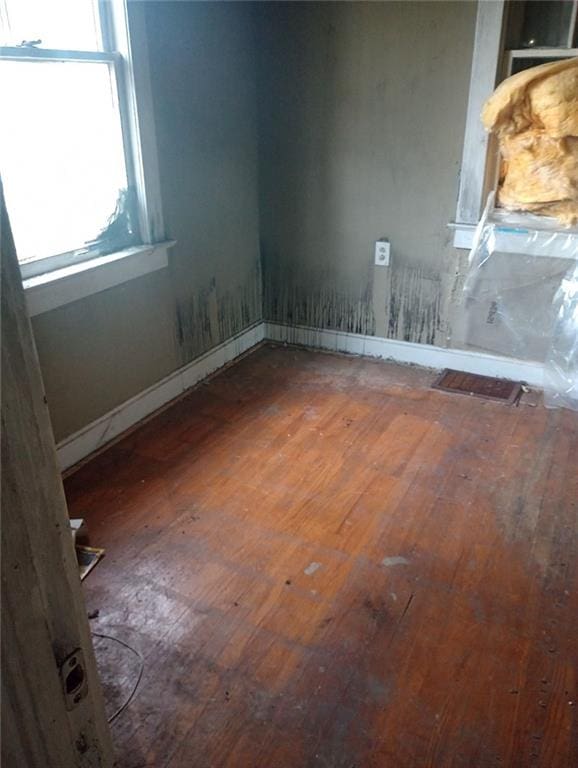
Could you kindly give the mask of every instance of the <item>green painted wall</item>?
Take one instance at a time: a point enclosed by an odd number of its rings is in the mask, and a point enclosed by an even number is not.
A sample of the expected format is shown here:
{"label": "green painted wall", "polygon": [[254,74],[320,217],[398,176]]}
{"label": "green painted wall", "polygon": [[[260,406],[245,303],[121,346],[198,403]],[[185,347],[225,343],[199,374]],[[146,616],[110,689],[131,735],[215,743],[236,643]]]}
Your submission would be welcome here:
{"label": "green painted wall", "polygon": [[170,255],[170,267],[34,318],[33,324],[57,442],[213,347],[262,318],[258,225],[256,103],[254,21],[251,6],[238,3],[146,2],[146,20],[165,223],[168,236],[179,242]]}
{"label": "green painted wall", "polygon": [[[454,218],[467,103],[476,9],[473,2],[268,3],[259,11],[259,80],[261,239],[264,279],[265,317],[269,320],[385,336],[414,342],[445,344],[449,333],[459,256],[451,245],[452,233],[445,225]],[[374,240],[388,236],[392,246],[392,267],[374,268]]]}
{"label": "green painted wall", "polygon": [[[294,3],[146,2],[149,53],[164,211],[167,235],[178,240],[168,268],[33,319],[57,441],[62,439],[260,318],[444,345],[449,337],[461,262],[446,225],[454,216],[466,109],[476,10],[474,2]],[[373,242],[384,235],[392,242],[392,266],[388,269],[373,266]]]}
{"label": "green painted wall", "polygon": [[171,265],[171,278],[175,301],[180,366],[261,318],[262,312],[258,220],[255,45],[252,6],[241,3],[159,3],[147,5],[149,52],[166,228],[177,243]]}

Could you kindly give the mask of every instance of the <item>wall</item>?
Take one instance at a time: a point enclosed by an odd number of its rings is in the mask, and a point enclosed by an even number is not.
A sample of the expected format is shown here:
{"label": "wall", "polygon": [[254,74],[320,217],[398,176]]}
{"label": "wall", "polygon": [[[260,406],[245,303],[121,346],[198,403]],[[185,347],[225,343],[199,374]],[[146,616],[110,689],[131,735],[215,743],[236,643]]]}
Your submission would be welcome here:
{"label": "wall", "polygon": [[251,5],[231,3],[160,2],[147,5],[150,62],[161,167],[161,185],[168,231],[178,242],[172,264],[172,285],[175,293],[179,363],[183,364],[261,318],[261,286],[258,223],[255,44],[253,19]]}
{"label": "wall", "polygon": [[[261,236],[264,282],[264,313],[268,320],[379,335],[414,342],[446,344],[450,326],[460,257],[450,244],[453,235],[446,225],[454,218],[466,111],[476,11],[475,3],[416,2],[264,4],[259,14],[260,40],[258,63],[259,81]],[[373,242],[383,235],[392,243],[392,267],[373,267]]]}
{"label": "wall", "polygon": [[258,230],[256,106],[254,25],[251,6],[233,3],[146,2],[146,16],[152,86],[166,232],[179,243],[170,254],[170,267],[34,318],[34,330],[56,437],[59,441],[260,318],[262,309]]}
{"label": "wall", "polygon": [[[162,190],[167,235],[178,240],[168,268],[37,317],[34,326],[56,436],[59,441],[265,315],[267,319],[444,345],[448,341],[460,262],[446,225],[454,217],[475,21],[475,3],[413,2],[363,3],[234,3],[146,2],[147,30]],[[391,238],[392,267],[373,267],[373,242],[382,235]]]}

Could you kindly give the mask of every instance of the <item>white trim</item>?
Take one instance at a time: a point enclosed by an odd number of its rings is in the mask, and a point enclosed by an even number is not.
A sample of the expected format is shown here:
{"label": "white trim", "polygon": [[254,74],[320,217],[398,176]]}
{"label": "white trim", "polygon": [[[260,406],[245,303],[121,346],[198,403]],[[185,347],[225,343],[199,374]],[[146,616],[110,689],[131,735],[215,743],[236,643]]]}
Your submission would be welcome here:
{"label": "white trim", "polygon": [[150,415],[186,392],[208,376],[246,352],[264,339],[264,323],[258,322],[246,330],[211,350],[125,402],[58,444],[57,453],[61,469],[65,470],[84,459]]}
{"label": "white trim", "polygon": [[457,224],[453,222],[449,222],[448,227],[454,230],[453,243],[454,247],[459,249],[472,250],[476,229],[476,225],[472,224]]}
{"label": "white trim", "polygon": [[569,26],[569,30],[567,42],[569,47],[573,46],[575,41],[574,40],[577,28],[578,20],[578,0],[574,0],[571,15]]}
{"label": "white trim", "polygon": [[503,80],[511,75],[515,60],[516,61],[532,58],[535,59],[542,59],[555,61],[571,58],[578,56],[578,48],[530,48],[528,49],[514,49],[506,51],[504,56],[502,70],[503,68]]}
{"label": "white trim", "polygon": [[[492,252],[523,254],[536,257],[570,259],[576,260],[576,240],[578,233],[574,230],[564,231],[557,222],[553,223],[558,229],[545,230],[534,229],[530,218],[526,222],[520,217],[520,226],[496,225],[493,233],[494,241],[491,247]],[[472,225],[452,225],[455,230],[454,239],[454,247],[467,250],[471,250],[474,246],[476,228]],[[552,220],[544,218],[544,222]]]}
{"label": "white trim", "polygon": [[123,93],[123,102],[126,112],[123,116],[129,133],[134,178],[138,198],[140,233],[145,243],[159,242],[165,238],[158,157],[150,74],[144,3],[114,0],[111,6],[114,47],[121,54],[123,66],[119,68],[120,77],[118,87]]}
{"label": "white trim", "polygon": [[553,220],[553,224],[559,229],[534,229],[528,221],[528,227],[513,225],[512,226],[496,224],[490,234],[490,241],[487,246],[490,253],[511,253],[544,258],[572,260],[578,259],[578,232],[574,230],[562,230],[557,222]]}
{"label": "white trim", "polygon": [[[576,244],[578,237],[578,227],[564,229],[555,218],[543,216],[539,217],[527,212],[509,212],[504,209],[489,208],[491,217],[487,223],[493,225],[491,252],[514,253],[547,258],[577,259]],[[451,222],[448,227],[454,229],[454,247],[473,250],[479,225],[458,224]]]}
{"label": "white trim", "polygon": [[536,48],[511,49],[506,52],[506,60],[508,65],[507,72],[510,73],[511,61],[514,59],[536,58],[561,59],[571,58],[578,55],[578,49],[570,47],[566,48],[562,47],[548,48],[544,48],[534,47]]}
{"label": "white trim", "polygon": [[544,386],[544,365],[538,362],[531,362],[468,350],[442,348],[431,345],[400,341],[379,337],[299,326],[290,326],[274,323],[265,323],[265,338],[275,341],[334,351],[380,358],[402,363],[407,363],[435,369],[449,368],[474,373],[525,382],[540,388]]}
{"label": "white trim", "polygon": [[[467,110],[456,219],[457,224],[477,224],[488,192],[489,176],[487,164],[491,154],[488,150],[491,138],[485,130],[481,120],[481,114],[484,102],[493,91],[496,84],[500,62],[501,46],[505,0],[495,0],[491,2],[478,2],[475,37],[470,82],[469,97]],[[460,234],[456,231],[456,240]]]}
{"label": "white trim", "polygon": [[264,340],[268,340],[333,351],[362,355],[437,369],[448,368],[525,382],[540,388],[544,385],[544,367],[541,363],[529,362],[471,351],[444,348],[365,335],[264,322],[259,322],[203,355],[132,398],[64,440],[56,447],[61,470],[68,469],[97,451],[152,414],[182,395],[208,376],[246,352]]}
{"label": "white trim", "polygon": [[86,51],[25,47],[0,47],[0,58],[7,60],[34,61],[50,61],[63,62],[72,61],[81,63],[86,62],[96,62],[114,64],[116,58],[114,53],[106,51]]}
{"label": "white trim", "polygon": [[102,256],[23,280],[29,315],[32,317],[65,305],[154,271],[164,268],[168,265],[168,250],[176,241],[167,242],[144,246],[138,246],[105,256]]}

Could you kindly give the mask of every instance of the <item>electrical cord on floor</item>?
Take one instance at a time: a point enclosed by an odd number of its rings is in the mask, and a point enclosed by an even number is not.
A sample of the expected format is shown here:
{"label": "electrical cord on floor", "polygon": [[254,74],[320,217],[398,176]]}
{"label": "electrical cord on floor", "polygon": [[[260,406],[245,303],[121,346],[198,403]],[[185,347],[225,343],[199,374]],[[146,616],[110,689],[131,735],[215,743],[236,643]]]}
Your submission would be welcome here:
{"label": "electrical cord on floor", "polygon": [[140,661],[140,667],[135,684],[130,694],[127,699],[108,720],[109,725],[126,709],[133,699],[139,686],[144,670],[144,659],[140,652],[119,638],[105,634],[94,632],[92,632],[92,636],[113,641],[118,643],[131,651]]}

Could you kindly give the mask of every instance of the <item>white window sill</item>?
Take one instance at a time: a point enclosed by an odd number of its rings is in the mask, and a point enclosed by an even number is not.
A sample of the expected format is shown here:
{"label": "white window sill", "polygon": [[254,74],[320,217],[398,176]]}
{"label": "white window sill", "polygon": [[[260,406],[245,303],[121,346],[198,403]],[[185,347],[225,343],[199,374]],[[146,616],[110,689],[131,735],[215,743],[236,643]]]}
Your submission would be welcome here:
{"label": "white window sill", "polygon": [[23,281],[29,316],[36,316],[152,272],[164,268],[168,265],[168,249],[174,245],[176,241],[167,241],[159,243],[137,246],[108,255],[99,257],[33,277],[28,278]]}
{"label": "white window sill", "polygon": [[[567,229],[560,226],[555,220],[544,217],[539,223],[543,229],[538,229],[531,226],[536,223],[536,217],[520,214],[517,221],[505,222],[503,226],[497,226],[493,235],[492,249],[496,252],[517,254],[547,258],[576,260],[576,243],[578,239],[578,232],[577,228]],[[476,229],[474,225],[452,223],[448,226],[455,229],[454,238],[454,247],[471,250]],[[547,223],[551,224],[549,229],[545,227]]]}
{"label": "white window sill", "polygon": [[470,250],[473,246],[474,235],[476,230],[476,226],[472,224],[458,223],[451,222],[448,226],[454,230],[453,243],[454,247],[460,249]]}

